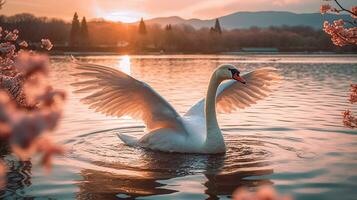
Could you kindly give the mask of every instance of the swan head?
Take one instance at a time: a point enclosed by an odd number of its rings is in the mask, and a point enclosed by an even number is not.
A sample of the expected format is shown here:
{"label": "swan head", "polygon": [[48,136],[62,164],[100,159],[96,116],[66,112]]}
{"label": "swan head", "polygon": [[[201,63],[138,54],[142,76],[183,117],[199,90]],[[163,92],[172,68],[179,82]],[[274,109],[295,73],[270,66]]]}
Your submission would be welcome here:
{"label": "swan head", "polygon": [[235,80],[244,84],[246,84],[246,81],[240,76],[240,72],[234,65],[228,64],[223,64],[217,68],[215,74],[216,72],[217,78],[218,78],[223,81],[224,80],[234,79]]}

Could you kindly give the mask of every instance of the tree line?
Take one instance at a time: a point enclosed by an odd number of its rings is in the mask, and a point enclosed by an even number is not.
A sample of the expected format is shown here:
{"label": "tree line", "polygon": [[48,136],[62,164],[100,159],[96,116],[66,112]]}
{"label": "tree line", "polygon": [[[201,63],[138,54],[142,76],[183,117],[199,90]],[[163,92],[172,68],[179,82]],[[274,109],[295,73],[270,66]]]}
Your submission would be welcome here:
{"label": "tree line", "polygon": [[236,29],[228,30],[221,26],[218,18],[211,28],[206,28],[196,29],[192,26],[183,24],[177,25],[168,24],[163,27],[156,24],[146,24],[142,18],[138,24],[126,24],[118,22],[111,22],[99,19],[95,20],[87,21],[85,17],[80,21],[76,12],[71,23],[56,19],[50,19],[42,17],[36,17],[30,14],[20,14],[8,17],[4,16],[0,16],[0,25],[7,29],[19,29],[22,34],[22,38],[30,42],[38,41],[42,38],[48,38],[54,43],[55,48],[64,47],[69,48],[78,46],[90,49],[102,47],[109,47],[126,49],[136,51],[161,51],[168,52],[207,53],[239,51],[243,48],[276,48],[282,51],[352,51],[357,52],[356,47],[349,46],[341,48],[333,45],[328,36],[321,30],[317,30],[311,27],[303,26],[285,26],[264,28],[254,27],[247,29]]}

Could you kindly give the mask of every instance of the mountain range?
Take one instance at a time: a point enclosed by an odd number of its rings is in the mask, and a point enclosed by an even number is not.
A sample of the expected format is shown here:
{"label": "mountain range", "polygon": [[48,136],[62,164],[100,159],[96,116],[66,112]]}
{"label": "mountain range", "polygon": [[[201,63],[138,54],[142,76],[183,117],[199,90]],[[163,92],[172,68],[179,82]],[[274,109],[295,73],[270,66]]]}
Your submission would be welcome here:
{"label": "mountain range", "polygon": [[[321,29],[324,21],[332,21],[338,19],[351,19],[350,15],[343,15],[325,14],[323,15],[319,13],[305,13],[301,14],[289,12],[275,11],[263,11],[259,12],[238,12],[224,16],[218,18],[222,27],[226,29],[243,28],[249,28],[254,26],[259,27],[280,26],[284,25],[293,26],[303,25],[304,26],[309,26],[317,29]],[[214,25],[215,19],[202,20],[200,19],[184,19],[175,15],[170,17],[162,17],[145,20],[146,24],[158,24],[162,26],[169,24],[175,25],[180,24],[185,24],[190,25],[196,28],[211,27]]]}

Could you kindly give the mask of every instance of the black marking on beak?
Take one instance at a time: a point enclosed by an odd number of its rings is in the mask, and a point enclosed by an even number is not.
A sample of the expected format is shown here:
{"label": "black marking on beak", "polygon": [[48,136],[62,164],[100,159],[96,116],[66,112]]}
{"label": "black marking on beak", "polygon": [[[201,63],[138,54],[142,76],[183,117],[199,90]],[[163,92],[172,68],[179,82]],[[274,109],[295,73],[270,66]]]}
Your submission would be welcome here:
{"label": "black marking on beak", "polygon": [[230,69],[229,67],[229,71],[230,70],[232,74],[232,78],[235,80],[244,84],[246,84],[246,81],[240,76],[240,72],[236,69]]}

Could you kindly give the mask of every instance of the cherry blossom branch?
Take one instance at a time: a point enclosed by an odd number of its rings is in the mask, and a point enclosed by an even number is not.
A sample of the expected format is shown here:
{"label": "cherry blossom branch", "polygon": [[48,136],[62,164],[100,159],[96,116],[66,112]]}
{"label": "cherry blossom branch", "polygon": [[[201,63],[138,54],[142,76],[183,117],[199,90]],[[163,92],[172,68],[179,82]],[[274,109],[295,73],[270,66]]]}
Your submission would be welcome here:
{"label": "cherry blossom branch", "polygon": [[335,3],[339,6],[341,10],[349,13],[352,15],[356,16],[357,18],[357,13],[355,13],[349,10],[344,8],[338,1],[339,0],[334,0]]}

